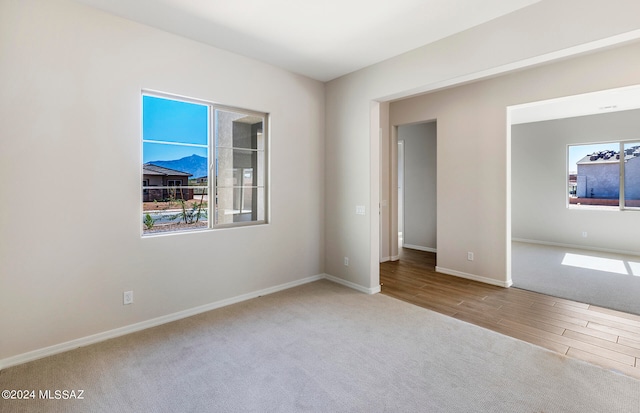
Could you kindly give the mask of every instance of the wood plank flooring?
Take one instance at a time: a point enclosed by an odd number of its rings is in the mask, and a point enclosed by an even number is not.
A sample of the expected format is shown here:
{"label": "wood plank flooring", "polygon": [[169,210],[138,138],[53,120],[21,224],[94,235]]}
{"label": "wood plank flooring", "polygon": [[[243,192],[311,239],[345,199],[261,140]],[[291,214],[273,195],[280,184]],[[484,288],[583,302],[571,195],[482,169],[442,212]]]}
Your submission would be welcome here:
{"label": "wood plank flooring", "polygon": [[573,358],[580,359],[640,379],[640,316],[630,314],[514,288],[502,288],[435,272],[435,254],[402,248],[400,261],[381,263],[380,270],[382,293],[497,332],[546,348]]}

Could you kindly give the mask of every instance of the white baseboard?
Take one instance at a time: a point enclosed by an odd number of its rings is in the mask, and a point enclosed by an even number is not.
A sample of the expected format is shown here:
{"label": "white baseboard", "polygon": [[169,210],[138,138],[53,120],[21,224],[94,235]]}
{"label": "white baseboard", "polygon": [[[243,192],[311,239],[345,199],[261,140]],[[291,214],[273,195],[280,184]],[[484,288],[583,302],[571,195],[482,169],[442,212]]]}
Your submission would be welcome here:
{"label": "white baseboard", "polygon": [[380,259],[380,263],[382,263],[390,261],[398,261],[400,258],[399,254],[394,256],[388,257],[381,257]]}
{"label": "white baseboard", "polygon": [[379,293],[381,290],[380,284],[376,287],[371,288],[367,288],[349,281],[327,274],[324,274],[324,277],[328,280],[356,290],[368,294],[374,294]]}
{"label": "white baseboard", "polygon": [[330,279],[335,278],[324,274],[320,274],[272,287],[226,299],[159,317],[122,327],[73,340],[10,357],[0,360],[0,370],[49,356],[78,348],[153,327],[237,303],[258,297],[270,294],[326,278]]}
{"label": "white baseboard", "polygon": [[146,329],[230,305],[316,281],[326,279],[367,294],[380,293],[381,287],[367,288],[328,274],[319,274],[298,280],[223,300],[174,313],[137,323],[73,340],[10,357],[0,360],[0,370],[10,367],[71,350]]}
{"label": "white baseboard", "polygon": [[435,248],[421,246],[410,244],[406,244],[406,243],[402,246],[405,248],[423,251],[437,253],[437,249]]}
{"label": "white baseboard", "polygon": [[534,244],[558,247],[591,251],[600,252],[619,254],[623,255],[640,256],[640,252],[634,251],[623,250],[603,248],[580,245],[559,243],[554,242],[533,240],[529,239],[517,238],[512,238],[512,241]]}
{"label": "white baseboard", "polygon": [[507,288],[512,285],[512,280],[510,279],[503,281],[493,279],[485,277],[463,272],[436,266],[435,268],[436,272],[438,272],[463,278],[472,280],[488,284]]}

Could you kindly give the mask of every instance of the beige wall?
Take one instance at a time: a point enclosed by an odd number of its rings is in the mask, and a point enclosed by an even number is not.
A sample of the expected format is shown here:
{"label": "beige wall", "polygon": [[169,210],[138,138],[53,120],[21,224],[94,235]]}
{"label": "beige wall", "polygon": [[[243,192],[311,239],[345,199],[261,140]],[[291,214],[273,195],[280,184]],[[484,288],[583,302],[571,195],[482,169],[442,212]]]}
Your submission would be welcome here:
{"label": "beige wall", "polygon": [[[0,0],[0,175],[2,179],[0,226],[0,362],[28,352],[289,283],[294,283],[324,272],[324,84],[249,59],[62,0]],[[141,195],[140,92],[145,88],[271,113],[270,225],[141,238]],[[122,306],[122,295],[124,290],[134,290],[135,304]],[[62,198],[61,192],[75,194]]]}
{"label": "beige wall", "polygon": [[[458,273],[496,283],[510,281],[507,257],[511,230],[507,206],[509,199],[507,179],[510,173],[507,162],[509,156],[507,136],[507,106],[640,83],[640,73],[634,69],[640,62],[640,42],[635,44],[442,91],[392,103],[390,111],[391,124],[401,124],[437,118],[438,126],[438,268],[444,272]],[[474,252],[475,261],[467,261],[466,256],[469,251]],[[612,76],[603,77],[600,73],[607,73]]]}
{"label": "beige wall", "polygon": [[[329,82],[326,88],[326,161],[327,195],[325,199],[326,213],[326,273],[374,290],[378,285],[380,218],[374,213],[395,184],[393,175],[388,178],[378,176],[380,160],[391,155],[378,152],[378,148],[394,147],[393,142],[380,144],[379,123],[372,125],[371,102],[403,97],[570,56],[630,39],[637,39],[640,32],[640,3],[624,1],[607,2],[566,0],[562,1],[544,1],[477,27]],[[639,49],[633,48],[595,56],[583,62],[540,69],[545,75],[528,83],[509,84],[487,89],[486,83],[436,93],[411,101],[393,103],[390,126],[425,120],[438,119],[438,265],[454,274],[470,276],[501,285],[509,284],[507,244],[508,227],[506,105],[640,82],[634,72]],[[366,218],[353,215],[353,205],[368,203],[372,210]],[[351,265],[347,269],[341,264],[345,252],[351,255]],[[466,261],[466,251],[476,252],[476,261]],[[391,213],[388,223],[394,222],[391,202],[385,213]],[[388,231],[382,231],[382,244],[388,243]],[[380,188],[380,182],[388,182],[388,188]],[[462,145],[467,153],[458,155]]]}

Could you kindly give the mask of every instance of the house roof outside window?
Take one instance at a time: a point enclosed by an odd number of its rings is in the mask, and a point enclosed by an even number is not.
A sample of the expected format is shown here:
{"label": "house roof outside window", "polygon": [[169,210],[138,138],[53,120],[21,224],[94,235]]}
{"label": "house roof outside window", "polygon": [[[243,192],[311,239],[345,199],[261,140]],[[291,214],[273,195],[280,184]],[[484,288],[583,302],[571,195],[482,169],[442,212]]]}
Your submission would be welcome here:
{"label": "house roof outside window", "polygon": [[[578,165],[600,164],[609,163],[619,163],[619,151],[607,150],[595,152],[586,156],[576,163]],[[624,160],[628,160],[640,156],[640,146],[635,146],[625,150]]]}
{"label": "house roof outside window", "polygon": [[170,176],[182,176],[189,177],[193,175],[185,172],[163,167],[149,163],[143,165],[143,174],[146,175]]}

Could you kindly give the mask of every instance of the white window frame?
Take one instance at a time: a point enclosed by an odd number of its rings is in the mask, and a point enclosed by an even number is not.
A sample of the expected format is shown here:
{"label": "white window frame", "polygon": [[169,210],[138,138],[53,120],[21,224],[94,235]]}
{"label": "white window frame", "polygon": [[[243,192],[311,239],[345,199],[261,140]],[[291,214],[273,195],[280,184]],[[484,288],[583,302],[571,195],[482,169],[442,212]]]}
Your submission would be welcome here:
{"label": "white window frame", "polygon": [[[269,145],[270,141],[269,134],[269,125],[270,117],[268,113],[260,112],[212,103],[210,112],[211,120],[211,137],[214,134],[216,125],[213,120],[216,109],[223,112],[232,112],[242,114],[248,116],[261,117],[263,120],[263,128],[262,137],[264,141],[263,145],[263,149],[251,149],[239,147],[227,147],[217,146],[215,139],[211,139],[210,146],[212,150],[210,159],[214,159],[210,166],[209,176],[216,176],[215,168],[218,166],[219,149],[264,152],[263,157],[263,177],[264,183],[263,188],[264,192],[263,207],[264,210],[262,214],[264,218],[256,221],[245,221],[219,224],[215,222],[216,217],[210,222],[213,222],[212,228],[224,228],[268,224],[269,209],[269,193],[268,189],[269,185]],[[219,189],[217,179],[210,180],[209,185],[216,197]],[[242,215],[242,209],[241,207],[238,214]],[[209,212],[215,213],[215,209]],[[243,182],[242,175],[240,182]],[[256,169],[253,174],[257,174]],[[239,169],[244,169],[240,166]],[[242,189],[246,188],[243,185]]]}
{"label": "white window frame", "polygon": [[[208,230],[228,228],[264,225],[269,223],[269,210],[270,202],[269,179],[270,113],[262,112],[224,105],[210,101],[144,89],[141,93],[141,114],[143,110],[142,100],[145,95],[157,98],[172,100],[201,105],[208,107],[208,131],[207,150],[209,162],[207,180],[206,184],[197,185],[198,188],[206,186],[209,199],[207,204]],[[255,167],[253,174],[258,173],[257,169],[262,169],[264,186],[254,188],[262,188],[264,193],[262,204],[262,219],[228,223],[217,223],[217,192],[219,188],[217,184],[218,150],[215,137],[216,129],[215,116],[216,110],[263,118],[262,129],[263,149],[254,149],[263,152],[262,168]],[[199,228],[181,230],[153,232],[147,233],[142,232],[143,237],[148,237],[171,234],[183,234],[197,232],[201,232],[206,229]],[[142,167],[144,163],[142,158],[144,142],[153,143],[156,141],[144,139],[141,126],[141,176],[143,175]],[[241,175],[241,183],[244,183],[243,173],[245,168],[240,167]],[[230,149],[253,150],[246,148],[228,148]],[[143,184],[140,194],[146,189]],[[246,188],[241,185],[241,193]],[[187,147],[191,144],[183,144]],[[242,214],[242,208],[240,208],[240,214]],[[142,211],[143,217],[146,212]],[[141,115],[141,125],[143,117]],[[141,211],[143,205],[141,201]]]}
{"label": "white window frame", "polygon": [[[640,207],[630,207],[625,205],[625,155],[624,157],[625,150],[624,148],[626,144],[640,144],[640,139],[625,139],[627,140],[603,141],[582,143],[568,144],[566,153],[567,159],[566,177],[565,184],[567,188],[566,200],[568,209],[579,209],[600,210],[613,211],[617,210],[622,211],[640,211]],[[618,164],[619,188],[619,206],[593,205],[578,205],[570,203],[570,195],[568,189],[570,170],[569,172],[570,162],[569,163],[570,148],[572,147],[588,145],[598,145],[601,144],[618,144],[618,152],[620,155],[617,164]]]}

